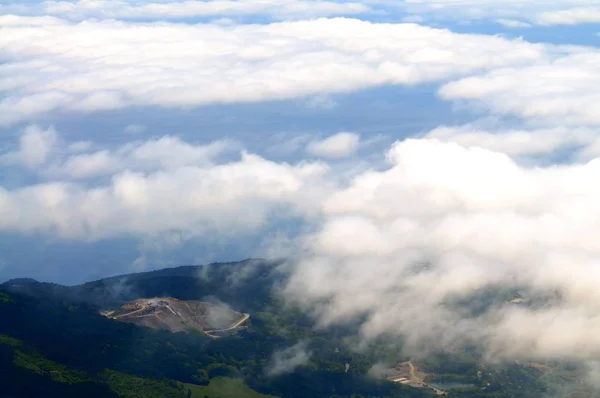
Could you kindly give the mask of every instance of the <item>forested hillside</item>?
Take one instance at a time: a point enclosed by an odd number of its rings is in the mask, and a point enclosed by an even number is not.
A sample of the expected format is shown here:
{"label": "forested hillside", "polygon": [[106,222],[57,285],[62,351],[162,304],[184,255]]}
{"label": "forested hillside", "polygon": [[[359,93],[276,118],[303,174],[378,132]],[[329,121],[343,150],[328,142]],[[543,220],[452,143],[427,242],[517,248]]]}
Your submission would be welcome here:
{"label": "forested hillside", "polygon": [[[0,369],[6,377],[6,397],[112,397],[187,397],[200,393],[226,397],[226,391],[218,392],[234,385],[222,381],[236,379],[251,393],[281,397],[420,397],[433,395],[431,388],[413,388],[374,376],[370,372],[375,365],[410,359],[402,357],[400,344],[380,343],[360,352],[352,348],[351,330],[335,329],[315,331],[310,318],[293,308],[287,307],[270,293],[278,278],[273,263],[251,261],[241,263],[179,268],[112,278],[73,287],[39,283],[28,280],[13,281],[0,286]],[[198,331],[172,333],[119,322],[99,315],[100,310],[132,299],[167,295],[182,300],[214,300],[250,314],[249,326],[222,338],[210,338]],[[417,358],[419,368],[427,372],[427,383],[458,382],[462,387],[448,391],[451,396],[478,397],[525,397],[540,396],[549,390],[541,378],[543,372],[533,367],[510,365],[483,366],[474,352]],[[274,354],[300,346],[307,359],[288,369],[274,372]]]}

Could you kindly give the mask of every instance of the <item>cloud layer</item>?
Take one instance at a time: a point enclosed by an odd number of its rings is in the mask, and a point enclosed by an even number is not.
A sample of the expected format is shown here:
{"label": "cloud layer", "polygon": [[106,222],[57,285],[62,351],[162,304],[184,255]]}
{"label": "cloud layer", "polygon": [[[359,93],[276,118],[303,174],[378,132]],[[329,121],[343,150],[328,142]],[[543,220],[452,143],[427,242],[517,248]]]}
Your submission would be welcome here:
{"label": "cloud layer", "polygon": [[139,106],[188,107],[210,104],[287,99],[337,92],[342,93],[389,84],[409,85],[438,81],[486,70],[538,62],[548,57],[546,46],[491,36],[459,34],[412,24],[379,24],[344,18],[227,27],[211,24],[188,25],[165,23],[134,23],[111,21],[89,21],[74,23],[51,17],[24,17],[5,15],[0,20],[4,34],[0,36],[0,56],[7,61],[0,71],[0,92],[7,93],[0,103],[0,125],[11,125],[51,111],[67,111],[86,112]]}
{"label": "cloud layer", "polygon": [[360,143],[360,135],[353,133],[339,133],[319,141],[313,141],[308,145],[306,149],[309,154],[320,157],[331,158],[340,158],[352,155],[358,150]]}
{"label": "cloud layer", "polygon": [[50,15],[77,21],[89,19],[154,20],[186,20],[198,18],[217,20],[223,23],[234,23],[237,18],[254,18],[272,20],[292,20],[341,16],[358,16],[365,18],[384,17],[390,19],[401,20],[445,22],[454,23],[458,17],[462,23],[492,21],[510,28],[526,28],[535,25],[547,26],[589,24],[600,21],[600,3],[595,0],[558,0],[551,2],[480,0],[455,1],[441,0],[366,0],[360,1],[328,0],[211,0],[207,1],[191,0],[182,1],[172,0],[120,0],[116,1],[96,0],[77,0],[49,1],[31,0],[26,2],[8,1],[0,7],[0,12],[7,14],[12,13],[22,15]]}
{"label": "cloud layer", "polygon": [[[315,199],[327,190],[327,185],[319,181],[328,168],[320,163],[302,163],[295,165],[273,162],[253,154],[242,152],[238,160],[222,161],[217,158],[220,153],[231,150],[231,145],[224,141],[201,145],[193,145],[169,136],[142,142],[132,142],[114,150],[102,149],[74,154],[51,148],[51,144],[58,139],[54,129],[45,130],[32,126],[25,129],[21,137],[19,148],[0,157],[7,162],[22,162],[27,166],[36,166],[34,171],[45,182],[11,190],[0,188],[0,230],[29,234],[38,231],[52,232],[63,238],[86,240],[123,236],[146,236],[177,231],[189,237],[216,234],[220,236],[241,236],[264,226],[272,215],[278,214],[282,218],[311,215],[314,210],[303,198],[306,194]],[[103,177],[99,184],[91,184],[90,178]]]}
{"label": "cloud layer", "polygon": [[494,21],[509,28],[526,28],[535,25],[547,26],[566,25],[574,25],[599,22],[600,3],[596,0],[559,0],[548,2],[517,0],[506,1],[490,0],[407,0],[395,2],[390,0],[372,0],[365,3],[394,10],[400,10],[411,15],[413,20],[457,22],[464,23],[487,21]]}
{"label": "cloud layer", "polygon": [[45,14],[74,20],[95,19],[131,19],[170,20],[198,18],[213,18],[217,17],[226,18],[233,18],[243,16],[270,16],[277,19],[284,19],[311,18],[329,16],[340,16],[358,14],[367,14],[373,11],[369,6],[360,2],[340,1],[302,0],[282,0],[278,1],[252,0],[223,0],[201,1],[196,0],[174,1],[119,0],[115,1],[97,0],[79,0],[77,1],[41,1],[27,4],[17,3],[0,6],[0,11],[32,15]]}
{"label": "cloud layer", "polygon": [[[361,174],[346,188],[339,191],[323,202],[324,219],[318,232],[306,238],[305,249],[315,254],[297,264],[284,294],[312,311],[323,326],[366,319],[359,330],[366,341],[389,335],[405,338],[408,348],[420,351],[433,348],[451,349],[477,343],[492,358],[596,358],[600,353],[600,341],[588,334],[598,326],[598,261],[600,246],[595,238],[600,220],[600,191],[590,182],[600,171],[600,158],[578,165],[553,166],[546,168],[521,166],[505,154],[431,139],[399,141],[389,152],[389,169]],[[474,316],[449,303],[459,300],[471,300],[482,289],[491,289],[497,286],[511,287],[533,297],[551,293],[561,298],[536,311],[502,301],[490,311]]]}

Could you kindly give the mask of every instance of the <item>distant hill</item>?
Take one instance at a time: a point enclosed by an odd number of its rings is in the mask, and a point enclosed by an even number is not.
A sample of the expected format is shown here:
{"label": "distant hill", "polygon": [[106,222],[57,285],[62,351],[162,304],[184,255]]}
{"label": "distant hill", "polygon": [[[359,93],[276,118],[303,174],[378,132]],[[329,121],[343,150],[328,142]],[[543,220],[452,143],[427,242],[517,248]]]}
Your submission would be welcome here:
{"label": "distant hill", "polygon": [[118,306],[138,298],[171,297],[182,300],[200,300],[225,302],[243,312],[247,312],[253,308],[261,308],[270,301],[272,285],[282,280],[282,275],[274,271],[281,262],[253,259],[238,262],[183,266],[153,271],[111,277],[70,287],[52,283],[38,282],[32,279],[16,279],[3,283],[0,287],[14,292],[47,299],[67,301],[100,309]]}
{"label": "distant hill", "polygon": [[3,283],[2,285],[7,286],[11,286],[26,285],[40,283],[36,280],[31,278],[14,278]]}
{"label": "distant hill", "polygon": [[[524,398],[549,396],[553,393],[552,385],[560,385],[563,391],[580,376],[581,366],[573,363],[517,364],[486,364],[476,352],[434,353],[422,358],[412,358],[411,365],[418,369],[420,382],[415,382],[410,371],[395,378],[418,388],[370,376],[372,367],[384,362],[392,366],[409,361],[402,353],[400,344],[374,343],[369,350],[357,352],[352,344],[355,331],[352,326],[315,330],[311,318],[297,309],[286,305],[272,291],[286,278],[280,262],[248,260],[240,262],[181,267],[112,277],[75,286],[65,286],[26,279],[13,280],[0,285],[0,371],[2,375],[1,397],[197,397],[222,398],[242,393],[238,398],[267,396],[284,398],[329,397],[434,397],[431,385],[447,389],[450,397]],[[285,358],[291,347],[302,347],[306,358],[283,372],[275,371],[275,358]],[[484,293],[486,303],[505,298],[503,292]],[[209,309],[220,310],[214,320],[206,318]],[[590,397],[589,392],[574,390],[582,397]],[[214,339],[217,330],[228,330]],[[245,327],[234,327],[239,320]]]}

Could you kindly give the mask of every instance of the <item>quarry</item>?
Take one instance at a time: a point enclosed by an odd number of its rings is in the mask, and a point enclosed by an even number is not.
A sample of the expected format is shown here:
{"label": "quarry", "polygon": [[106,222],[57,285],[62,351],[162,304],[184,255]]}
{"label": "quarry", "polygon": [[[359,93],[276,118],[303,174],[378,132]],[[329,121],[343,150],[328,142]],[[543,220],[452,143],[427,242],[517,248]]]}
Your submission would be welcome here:
{"label": "quarry", "polygon": [[175,333],[190,330],[200,331],[212,338],[217,338],[244,325],[251,316],[235,311],[223,305],[200,301],[184,301],[168,297],[159,297],[161,298],[140,299],[123,304],[117,310],[101,310],[101,315],[121,322],[130,323],[151,328],[167,330]]}

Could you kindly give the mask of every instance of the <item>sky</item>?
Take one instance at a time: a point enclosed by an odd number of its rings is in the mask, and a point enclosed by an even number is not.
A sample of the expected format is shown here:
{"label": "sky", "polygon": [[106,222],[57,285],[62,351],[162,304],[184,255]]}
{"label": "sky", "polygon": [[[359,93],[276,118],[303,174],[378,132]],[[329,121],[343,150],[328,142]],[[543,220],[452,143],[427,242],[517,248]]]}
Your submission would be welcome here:
{"label": "sky", "polygon": [[[431,340],[447,346],[465,343],[486,345],[490,357],[562,357],[573,355],[594,361],[600,353],[599,325],[600,234],[600,100],[599,1],[399,0],[330,1],[318,0],[88,0],[70,1],[6,0],[0,6],[0,281],[21,276],[71,285],[112,275],[187,264],[282,256],[296,259],[283,294],[307,308],[323,326],[366,317],[360,332],[365,341],[394,330],[416,348]],[[511,279],[533,295],[559,291],[563,301],[535,314],[513,306],[473,320],[454,313],[441,304]],[[421,261],[432,264],[427,272],[409,273]],[[558,335],[547,331],[559,326],[569,333]],[[420,303],[407,312],[403,302]]]}

